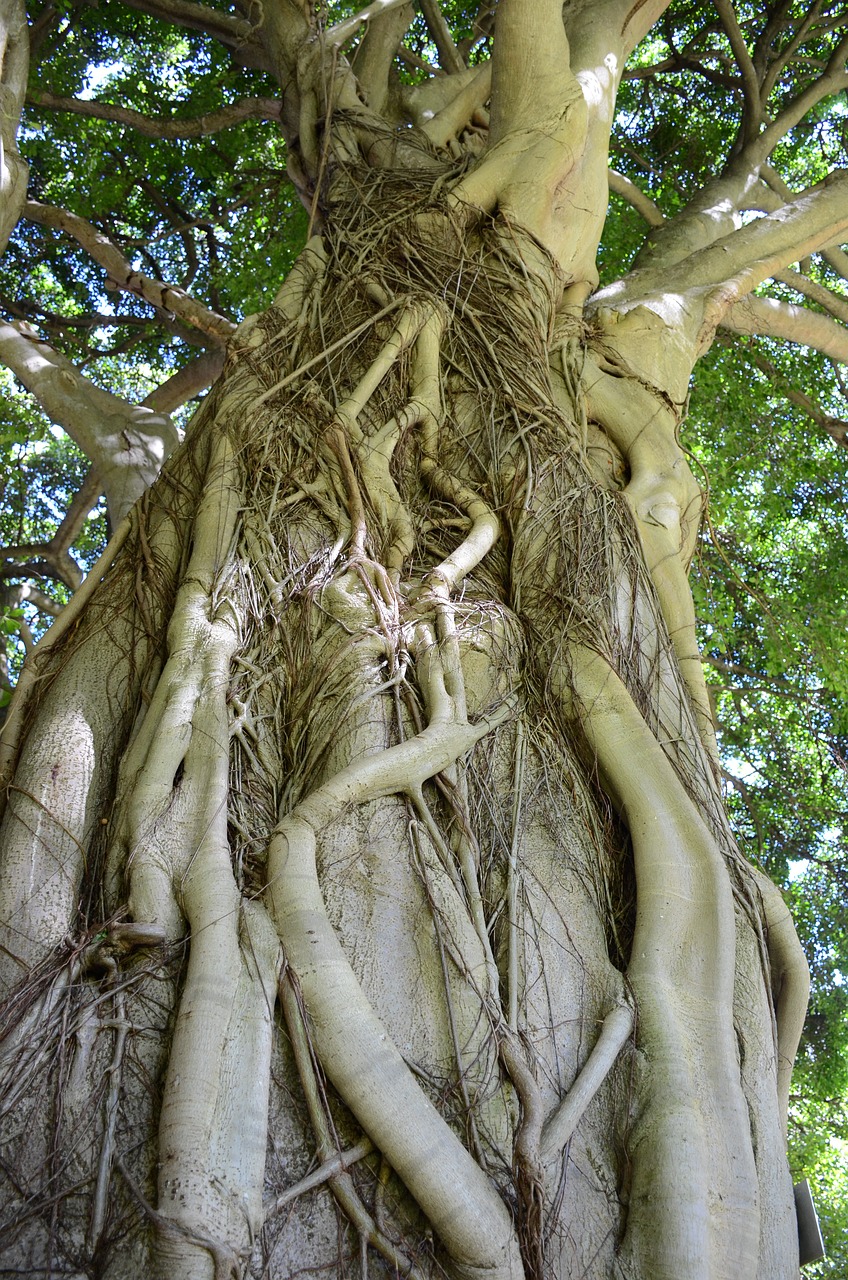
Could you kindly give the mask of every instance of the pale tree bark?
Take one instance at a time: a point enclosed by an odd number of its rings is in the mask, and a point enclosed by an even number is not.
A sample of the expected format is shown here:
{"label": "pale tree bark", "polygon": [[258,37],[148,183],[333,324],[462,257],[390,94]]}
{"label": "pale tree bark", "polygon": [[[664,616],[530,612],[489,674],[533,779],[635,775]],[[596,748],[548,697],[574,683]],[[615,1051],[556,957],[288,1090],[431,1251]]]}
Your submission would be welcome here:
{"label": "pale tree bark", "polygon": [[[608,200],[608,142],[625,58],[665,6],[646,4],[500,0],[490,69],[467,69],[434,0],[423,8],[445,75],[410,92],[393,84],[390,59],[410,17],[408,5],[383,3],[325,30],[303,0],[265,7],[261,27],[183,0],[139,0],[134,6],[248,45],[278,76],[291,164],[315,232],[270,308],[237,328],[223,372],[159,480],[138,502],[57,626],[30,657],[0,745],[7,784],[0,870],[0,976],[13,1028],[4,1045],[10,1099],[25,1110],[30,1141],[15,1145],[10,1257],[40,1275],[57,1259],[84,1258],[110,1277],[290,1276],[309,1269],[499,1280],[599,1277],[642,1280],[795,1280],[798,1235],[785,1148],[790,1069],[806,1007],[808,969],[780,894],[737,850],[722,806],[716,745],[687,580],[703,503],[679,438],[692,371],[716,332],[760,285],[848,232],[845,176],[790,198],[747,226],[738,216],[760,173],[725,174],[705,197],[662,225],[636,191],[617,185],[657,225],[650,249],[622,279],[600,291],[595,263]],[[343,49],[367,19],[360,82]],[[741,68],[750,115],[760,92],[755,58]],[[40,1098],[61,1098],[60,1122],[48,1123]],[[727,4],[719,8],[733,46],[740,37]],[[756,118],[739,149],[761,145]]]}
{"label": "pale tree bark", "polygon": [[25,7],[22,0],[4,0],[0,10],[0,254],[5,250],[9,236],[19,218],[25,198],[28,170],[17,148],[17,132],[25,96],[29,63],[29,43]]}
{"label": "pale tree bark", "polygon": [[113,521],[117,523],[156,477],[166,456],[172,451],[178,440],[176,428],[167,414],[142,406],[135,406],[95,385],[58,352],[42,342],[28,326],[0,325],[0,358],[33,394],[53,421],[69,433],[100,473]]}

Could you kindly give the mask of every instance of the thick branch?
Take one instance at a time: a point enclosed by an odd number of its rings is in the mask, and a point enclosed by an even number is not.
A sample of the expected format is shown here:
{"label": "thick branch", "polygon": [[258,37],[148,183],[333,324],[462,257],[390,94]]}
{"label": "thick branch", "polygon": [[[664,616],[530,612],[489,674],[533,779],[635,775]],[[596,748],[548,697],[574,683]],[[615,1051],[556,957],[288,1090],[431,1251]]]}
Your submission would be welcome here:
{"label": "thick branch", "polygon": [[838,171],[823,182],[796,197],[792,203],[741,228],[677,263],[669,271],[667,263],[661,268],[636,273],[651,290],[677,289],[685,293],[695,288],[720,287],[722,293],[715,298],[723,310],[787,266],[828,244],[834,243],[848,232],[848,171]]}
{"label": "thick branch", "polygon": [[449,28],[440,7],[439,0],[420,0],[422,11],[437,48],[441,67],[448,73],[457,73],[465,70],[465,63],[454,42]]}
{"label": "thick branch", "polygon": [[196,357],[146,396],[142,402],[143,406],[160,413],[170,413],[204,390],[216,380],[223,367],[225,356],[223,348],[217,347]]}
{"label": "thick branch", "polygon": [[788,285],[797,292],[802,294],[826,310],[836,319],[848,326],[848,299],[836,294],[800,272],[789,270],[776,272],[774,278],[779,281]]}
{"label": "thick branch", "polygon": [[720,322],[723,327],[739,333],[754,334],[787,340],[809,346],[842,363],[848,363],[848,329],[830,318],[796,305],[774,299],[749,296],[736,302],[723,314]]}
{"label": "thick branch", "polygon": [[371,0],[363,9],[327,29],[324,34],[324,42],[327,47],[339,48],[355,35],[362,23],[378,17],[391,9],[407,3],[409,0]]}
{"label": "thick branch", "polygon": [[79,373],[71,363],[45,343],[11,325],[0,325],[0,357],[37,399],[48,416],[68,433],[91,460],[101,475],[112,519],[115,524],[156,477],[165,458],[176,445],[178,438],[175,427],[168,416],[144,407],[131,405],[121,398],[103,390]]}
{"label": "thick branch", "polygon": [[183,120],[170,117],[150,117],[136,110],[94,100],[57,96],[45,90],[34,89],[27,94],[27,102],[39,107],[71,112],[85,116],[126,125],[147,136],[164,139],[176,139],[206,136],[247,120],[273,120],[279,117],[279,101],[272,98],[246,98],[198,117]]}
{"label": "thick branch", "polygon": [[372,110],[381,114],[385,112],[389,97],[389,80],[392,67],[400,42],[414,15],[412,4],[408,3],[400,7],[386,12],[382,17],[371,20],[352,58],[352,65],[358,81]]}
{"label": "thick branch", "polygon": [[610,192],[619,196],[628,202],[645,220],[652,227],[659,227],[665,222],[665,218],[655,203],[635,184],[628,177],[611,168],[607,172]]}
{"label": "thick branch", "polygon": [[25,8],[22,0],[0,0],[0,208],[0,253],[4,252],[10,234],[18,220],[25,198],[28,173],[28,168],[18,152],[16,138],[27,82],[29,56],[29,43]]}
{"label": "thick branch", "polygon": [[848,255],[842,249],[832,246],[826,248],[821,251],[821,257],[843,278],[848,280]]}
{"label": "thick branch", "polygon": [[189,0],[123,0],[128,6],[168,22],[210,35],[231,48],[242,48],[250,39],[253,33],[253,26],[249,21],[226,13],[221,10]]}
{"label": "thick branch", "polygon": [[24,208],[25,216],[33,222],[65,232],[74,237],[99,265],[105,269],[116,287],[140,297],[151,305],[171,313],[220,342],[228,339],[235,331],[237,325],[198,302],[182,289],[152,278],[134,269],[119,248],[90,222],[64,209],[28,200]]}

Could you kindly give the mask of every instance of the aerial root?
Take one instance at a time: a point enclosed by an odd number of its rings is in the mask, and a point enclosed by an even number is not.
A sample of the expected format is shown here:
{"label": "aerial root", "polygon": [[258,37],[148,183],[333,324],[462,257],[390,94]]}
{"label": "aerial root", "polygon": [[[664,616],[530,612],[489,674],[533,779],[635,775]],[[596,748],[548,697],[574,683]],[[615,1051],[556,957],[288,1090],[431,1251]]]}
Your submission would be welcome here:
{"label": "aerial root", "polygon": [[[200,722],[210,716],[209,700],[227,686],[230,660],[238,637],[226,595],[241,497],[240,475],[225,431],[220,432],[212,449],[203,495],[194,524],[192,553],[178,593],[168,630],[168,655],[144,719],[121,764],[109,861],[114,882],[129,868],[131,912],[136,919],[164,924],[172,938],[180,937],[182,925],[174,891],[212,809],[226,802],[226,787],[214,797],[205,786],[215,752],[227,752],[227,736],[211,751],[207,724],[199,733]],[[167,829],[173,809],[175,782],[182,772],[186,788],[195,780],[200,807],[192,847],[179,853],[170,850]]]}
{"label": "aerial root", "polygon": [[167,1217],[150,1205],[119,1154],[115,1156],[115,1163],[134,1200],[144,1215],[150,1222],[160,1240],[168,1241],[181,1248],[189,1246],[207,1253],[213,1262],[213,1280],[241,1280],[243,1272],[242,1259],[233,1249],[224,1243],[186,1226],[173,1218]]}
{"label": "aerial root", "polygon": [[544,1165],[559,1159],[587,1108],[613,1067],[624,1047],[632,1038],[635,1020],[633,1009],[628,1005],[618,1005],[605,1016],[600,1034],[587,1059],[562,1101],[545,1123],[541,1136],[540,1155]]}
{"label": "aerial root", "polygon": [[505,1277],[515,1272],[517,1254],[509,1215],[488,1178],[428,1100],[365,997],[326,914],[315,863],[316,837],[349,806],[387,795],[419,792],[425,781],[448,768],[481,737],[510,713],[509,706],[475,727],[459,716],[445,685],[439,649],[424,623],[417,628],[416,665],[429,722],[419,734],[378,754],[357,759],[308,795],[280,822],[269,847],[267,897],[289,964],[297,975],[321,1065],[360,1124],[410,1190],[442,1240],[454,1268],[482,1268]]}
{"label": "aerial root", "polygon": [[791,915],[778,889],[766,875],[754,868],[754,877],[762,897],[770,973],[770,981],[775,1020],[778,1096],[784,1139],[787,1139],[789,1098],[792,1070],[805,1019],[810,987],[809,965],[798,938]]}
{"label": "aerial root", "polygon": [[[627,822],[633,846],[637,893],[636,924],[627,976],[638,1010],[638,1041],[651,1065],[651,1082],[631,1139],[633,1177],[626,1244],[635,1266],[658,1276],[705,1277],[721,1236],[732,1230],[739,1247],[738,1275],[756,1273],[760,1229],[756,1170],[751,1142],[740,1145],[740,1135],[750,1134],[749,1113],[740,1078],[732,1016],[735,968],[735,919],[730,876],[718,841],[706,824],[626,688],[607,660],[585,647],[574,644],[571,655],[573,684],[582,728],[597,759],[604,786]],[[711,1197],[722,1207],[707,1217],[696,1210]],[[675,1162],[670,1153],[686,1148],[687,1160]]]}
{"label": "aerial root", "polygon": [[266,1214],[266,1218],[300,1194],[327,1181],[340,1207],[366,1244],[375,1248],[401,1276],[414,1280],[426,1280],[421,1271],[385,1233],[366,1208],[348,1171],[351,1166],[375,1151],[374,1145],[367,1137],[347,1152],[340,1152],[334,1140],[324,1103],[319,1092],[312,1046],[296,980],[287,966],[280,977],[279,997],[311,1125],[316,1138],[318,1156],[322,1163],[318,1168],[281,1196]]}
{"label": "aerial root", "polygon": [[[127,1036],[132,1024],[128,1021],[124,991],[119,987],[114,990],[114,1017],[106,1024],[115,1030],[115,1039],[111,1061],[107,1069],[108,1083],[104,1105],[105,1122],[86,1244],[89,1252],[93,1256],[99,1243],[105,1224],[113,1161],[115,1154],[115,1135],[122,1084],[123,1061]],[[110,957],[109,976],[114,987],[118,971],[116,961]]]}

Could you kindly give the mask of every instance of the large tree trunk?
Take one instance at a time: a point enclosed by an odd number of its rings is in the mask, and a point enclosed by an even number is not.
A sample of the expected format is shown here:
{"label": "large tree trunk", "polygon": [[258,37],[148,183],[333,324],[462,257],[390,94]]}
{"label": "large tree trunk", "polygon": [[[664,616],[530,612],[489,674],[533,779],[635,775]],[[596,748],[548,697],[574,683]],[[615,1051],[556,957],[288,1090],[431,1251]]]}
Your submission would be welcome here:
{"label": "large tree trunk", "polygon": [[[17,1206],[2,1265],[26,1273],[195,1279],[326,1271],[469,1277],[788,1280],[798,1274],[797,1234],[784,1143],[788,1074],[803,1014],[805,970],[785,908],[736,851],[722,808],[686,577],[701,501],[676,438],[692,348],[645,308],[582,310],[588,289],[563,270],[565,236],[523,201],[504,125],[496,216],[489,215],[485,165],[467,176],[410,142],[372,168],[340,149],[324,175],[323,222],[272,308],[238,328],[223,375],[164,474],[123,525],[91,587],[28,669],[6,727],[0,971],[12,1033],[4,1040],[4,1195]],[[533,164],[543,189],[547,135]]]}
{"label": "large tree trunk", "polygon": [[[432,176],[359,171],[339,179],[323,240],[312,240],[275,306],[240,327],[223,377],[167,473],[133,514],[126,542],[79,622],[66,628],[35,675],[6,815],[4,980],[18,1026],[3,1064],[17,1103],[7,1114],[9,1191],[21,1202],[10,1258],[39,1275],[49,1260],[131,1277],[154,1265],[172,1278],[250,1272],[284,1276],[373,1251],[391,1270],[508,1275],[789,1278],[797,1269],[794,1217],[779,1114],[778,1055],[762,893],[728,836],[702,726],[639,538],[622,453],[585,413],[585,330],[554,310],[560,292],[555,263],[515,226],[483,219],[467,230],[434,195]],[[295,1198],[285,1188],[348,1147],[359,1157]]]}

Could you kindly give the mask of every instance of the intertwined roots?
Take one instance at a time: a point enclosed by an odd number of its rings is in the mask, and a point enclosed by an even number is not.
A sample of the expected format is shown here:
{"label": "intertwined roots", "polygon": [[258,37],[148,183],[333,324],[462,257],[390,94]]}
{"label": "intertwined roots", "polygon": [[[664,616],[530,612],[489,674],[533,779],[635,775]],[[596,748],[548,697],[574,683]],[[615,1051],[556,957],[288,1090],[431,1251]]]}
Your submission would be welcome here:
{"label": "intertwined roots", "polygon": [[[658,980],[631,959],[646,937],[663,985],[682,952],[654,898],[708,883],[705,900],[692,901],[686,945],[706,955],[702,1004],[733,1003],[734,927],[753,937],[753,963],[768,966],[759,895],[732,843],[632,517],[615,484],[601,485],[588,470],[579,352],[591,335],[573,320],[555,323],[556,272],[539,247],[513,227],[448,211],[428,179],[336,172],[328,192],[324,240],[312,240],[274,306],[240,326],[225,375],[195,420],[184,449],[132,517],[126,546],[83,616],[48,649],[20,718],[23,747],[8,818],[54,889],[17,900],[14,945],[33,971],[12,997],[7,1076],[31,1092],[25,1133],[6,1107],[13,1255],[112,1259],[119,1275],[137,1265],[141,1224],[152,1228],[161,1267],[178,1276],[240,1273],[251,1254],[272,1269],[298,1213],[327,1235],[306,1195],[326,1182],[361,1243],[406,1275],[431,1268],[431,1228],[453,1275],[542,1275],[546,1252],[561,1275],[609,1265],[624,1228],[621,1199],[671,1195],[668,1170],[644,1186],[652,1154],[682,1137],[653,1103],[668,1083],[645,1093],[620,1052],[631,1037],[636,996],[648,1049],[661,1064],[688,1011],[651,1000]],[[94,762],[75,782],[83,803],[39,799],[35,742],[63,698],[83,688]],[[691,1098],[719,1129],[738,1125],[743,1101],[730,1023],[695,1028],[718,1046]],[[665,835],[645,844],[641,806],[667,814]],[[566,1145],[575,1168],[595,1168],[585,1186],[568,1183]],[[552,353],[562,347],[563,379],[552,382]],[[313,1152],[319,1168],[297,1180]]]}

